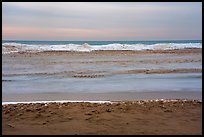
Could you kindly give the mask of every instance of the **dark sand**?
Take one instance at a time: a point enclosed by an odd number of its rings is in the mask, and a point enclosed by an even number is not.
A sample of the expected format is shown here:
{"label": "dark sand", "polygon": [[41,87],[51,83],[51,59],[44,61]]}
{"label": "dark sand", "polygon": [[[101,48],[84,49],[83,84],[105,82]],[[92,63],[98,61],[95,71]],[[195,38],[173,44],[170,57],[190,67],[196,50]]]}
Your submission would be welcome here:
{"label": "dark sand", "polygon": [[2,109],[3,117],[2,116],[3,135],[12,134],[60,134],[85,135],[98,134],[96,135],[105,134],[116,134],[155,135],[169,134],[176,135],[176,134],[183,135],[193,134],[198,135],[202,135],[202,102],[194,100],[186,100],[166,101],[159,100],[161,101],[151,101],[147,102],[143,101],[131,101],[99,104],[99,103],[82,103],[77,102],[59,103],[54,103],[18,104],[2,105]]}

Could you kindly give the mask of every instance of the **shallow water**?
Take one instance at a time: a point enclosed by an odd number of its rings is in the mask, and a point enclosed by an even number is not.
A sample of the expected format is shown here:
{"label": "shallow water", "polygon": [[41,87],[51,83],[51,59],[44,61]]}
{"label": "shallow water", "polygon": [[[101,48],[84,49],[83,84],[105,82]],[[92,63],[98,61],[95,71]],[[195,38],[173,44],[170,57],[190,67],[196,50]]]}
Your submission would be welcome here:
{"label": "shallow water", "polygon": [[3,93],[58,93],[62,92],[67,93],[94,93],[125,92],[145,92],[158,91],[163,92],[168,91],[189,91],[202,92],[202,74],[198,73],[178,73],[176,74],[127,74],[108,76],[104,77],[92,78],[81,78],[63,77],[63,75],[45,76],[25,76],[27,75],[19,76],[10,76],[4,77],[4,81],[2,83],[2,89]]}
{"label": "shallow water", "polygon": [[[123,99],[156,98],[161,98],[165,97],[172,98],[202,98],[202,72],[174,73],[157,73],[153,74],[139,73],[130,70],[147,69],[162,69],[202,69],[202,54],[132,54],[128,55],[124,54],[104,55],[106,54],[95,55],[91,54],[81,55],[75,54],[71,55],[67,54],[47,55],[18,54],[14,55],[2,55],[2,99],[8,101],[21,101],[44,100],[79,99],[83,100],[85,99],[98,100],[115,99],[113,100]],[[27,98],[24,97],[25,94]]]}

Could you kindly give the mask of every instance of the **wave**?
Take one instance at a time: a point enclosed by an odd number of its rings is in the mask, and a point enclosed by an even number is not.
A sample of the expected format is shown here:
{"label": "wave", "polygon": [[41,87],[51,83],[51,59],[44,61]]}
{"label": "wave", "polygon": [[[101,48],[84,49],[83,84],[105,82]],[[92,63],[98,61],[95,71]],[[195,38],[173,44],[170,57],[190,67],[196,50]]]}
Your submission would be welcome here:
{"label": "wave", "polygon": [[89,52],[99,50],[172,50],[176,49],[195,48],[202,48],[202,43],[167,43],[149,44],[124,44],[116,43],[104,45],[90,45],[86,43],[79,45],[81,44],[75,44],[55,45],[33,45],[29,44],[13,43],[2,43],[2,54],[6,54],[18,52],[34,52],[53,51],[70,51],[85,52]]}

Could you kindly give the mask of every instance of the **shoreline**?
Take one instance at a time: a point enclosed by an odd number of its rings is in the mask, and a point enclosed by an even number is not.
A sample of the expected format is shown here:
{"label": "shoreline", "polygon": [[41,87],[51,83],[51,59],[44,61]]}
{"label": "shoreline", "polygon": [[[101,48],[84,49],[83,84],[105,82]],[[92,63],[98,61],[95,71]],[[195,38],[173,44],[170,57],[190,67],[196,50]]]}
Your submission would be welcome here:
{"label": "shoreline", "polygon": [[71,93],[59,92],[55,92],[45,93],[47,92],[41,93],[2,93],[2,102],[19,102],[38,101],[50,101],[61,100],[86,101],[119,101],[138,100],[145,100],[164,99],[193,99],[202,100],[202,91],[174,91],[168,91],[164,92],[160,91],[150,91],[148,92],[117,92],[97,93],[77,93],[69,92]]}
{"label": "shoreline", "polygon": [[120,101],[112,103],[101,103],[79,102],[63,102],[42,103],[16,104],[2,105],[2,127],[3,135],[11,134],[22,135],[49,135],[53,134],[60,135],[127,135],[125,134],[134,135],[202,135],[202,102],[197,100],[184,100],[180,99],[176,100],[160,100],[151,100],[129,101]]}
{"label": "shoreline", "polygon": [[121,100],[115,101],[99,100],[95,101],[97,100],[92,101],[94,100],[61,100],[45,101],[32,101],[22,102],[24,101],[18,102],[2,102],[2,106],[5,105],[13,105],[26,104],[30,105],[29,104],[33,105],[31,104],[47,104],[52,103],[50,104],[55,103],[93,103],[100,104],[109,103],[107,104],[119,103],[132,102],[141,104],[139,103],[142,102],[159,102],[157,101],[165,102],[169,102],[184,101],[184,102],[187,101],[194,101],[202,103],[202,99],[140,99],[136,100]]}
{"label": "shoreline", "polygon": [[2,55],[34,55],[32,56],[39,55],[73,55],[96,55],[94,56],[103,55],[111,55],[109,56],[121,54],[122,55],[131,55],[140,54],[138,55],[145,54],[189,54],[189,53],[193,54],[200,53],[202,54],[202,48],[184,48],[186,49],[181,49],[163,50],[99,50],[83,52],[84,51],[59,51],[51,51],[33,52],[24,51],[18,52],[9,53],[3,54],[2,52]]}

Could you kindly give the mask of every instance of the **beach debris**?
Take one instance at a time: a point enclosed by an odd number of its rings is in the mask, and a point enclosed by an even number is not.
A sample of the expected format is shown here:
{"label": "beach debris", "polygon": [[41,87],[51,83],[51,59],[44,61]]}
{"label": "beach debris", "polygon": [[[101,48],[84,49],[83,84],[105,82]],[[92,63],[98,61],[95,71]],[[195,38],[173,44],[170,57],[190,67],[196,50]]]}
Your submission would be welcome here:
{"label": "beach debris", "polygon": [[160,108],[165,109],[167,108],[163,105],[159,105]]}
{"label": "beach debris", "polygon": [[71,77],[80,78],[91,78],[104,77],[106,75],[100,74],[76,74]]}
{"label": "beach debris", "polygon": [[40,108],[36,108],[37,111],[40,111],[42,109]]}
{"label": "beach debris", "polygon": [[10,113],[10,110],[6,110],[8,111],[5,111],[5,115],[6,114]]}
{"label": "beach debris", "polygon": [[166,109],[168,110],[164,110],[164,112],[174,112],[172,110]]}
{"label": "beach debris", "polygon": [[51,115],[52,114],[58,114],[55,112],[49,111]]}
{"label": "beach debris", "polygon": [[10,124],[7,124],[9,127],[14,128],[14,125]]}
{"label": "beach debris", "polygon": [[71,117],[66,118],[69,120],[70,120],[74,119]]}
{"label": "beach debris", "polygon": [[92,115],[92,113],[88,112],[86,112],[85,115]]}
{"label": "beach debris", "polygon": [[25,110],[28,112],[33,112],[33,110],[28,108]]}
{"label": "beach debris", "polygon": [[110,106],[110,104],[106,104],[106,106]]}
{"label": "beach debris", "polygon": [[106,109],[106,112],[111,112],[111,109]]}
{"label": "beach debris", "polygon": [[22,116],[23,114],[24,113],[21,113],[17,114],[17,116]]}
{"label": "beach debris", "polygon": [[84,120],[89,120],[94,117],[88,117]]}

